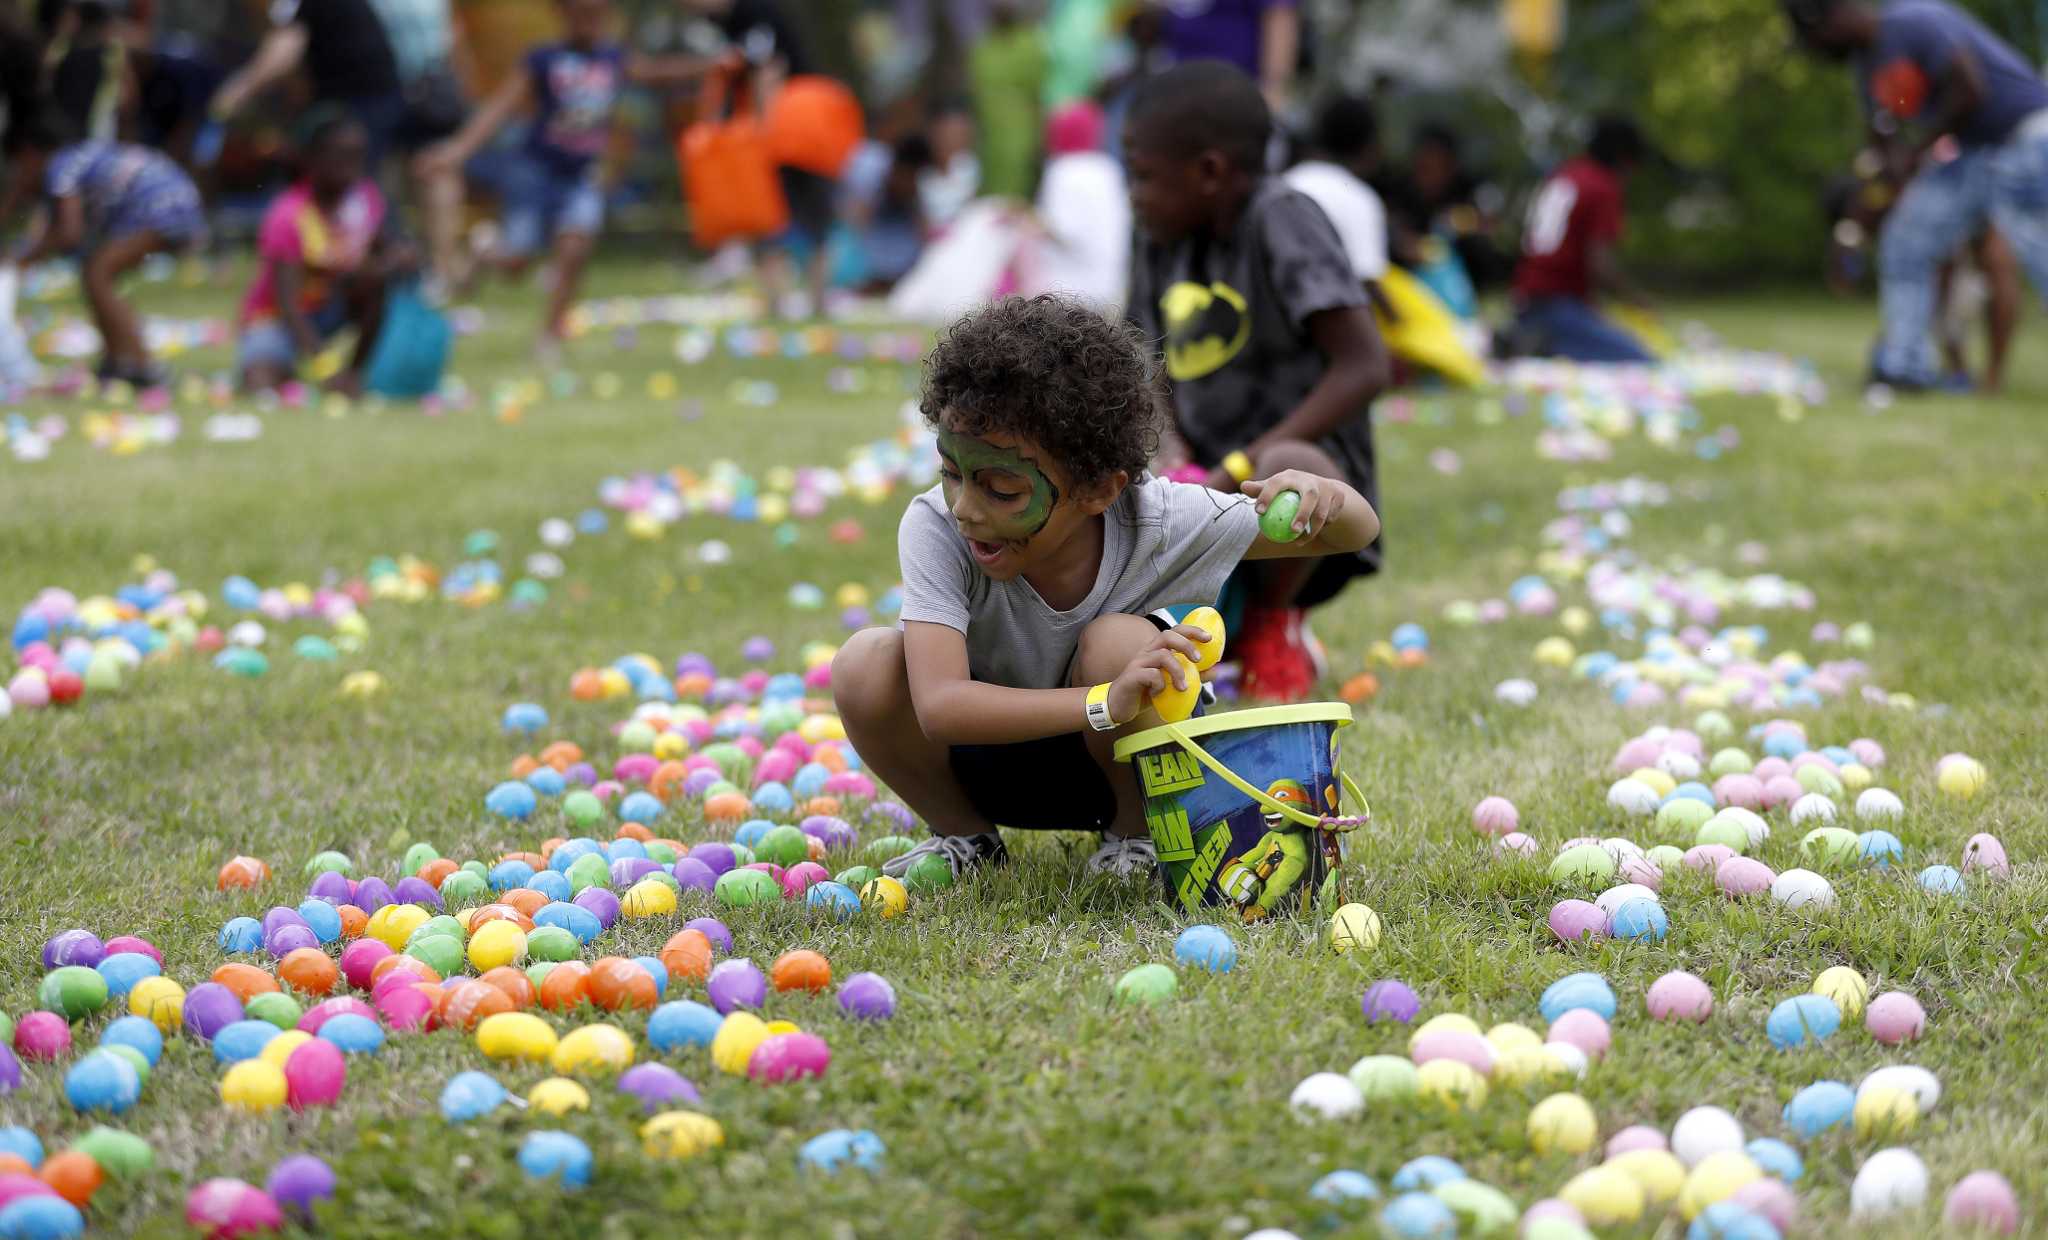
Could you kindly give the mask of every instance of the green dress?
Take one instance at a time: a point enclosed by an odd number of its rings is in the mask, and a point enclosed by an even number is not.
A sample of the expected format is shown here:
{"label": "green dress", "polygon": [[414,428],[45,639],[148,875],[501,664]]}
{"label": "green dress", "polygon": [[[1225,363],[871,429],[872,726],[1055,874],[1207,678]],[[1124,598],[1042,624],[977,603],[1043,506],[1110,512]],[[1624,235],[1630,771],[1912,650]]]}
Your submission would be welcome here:
{"label": "green dress", "polygon": [[1021,23],[991,30],[972,52],[969,67],[979,121],[982,194],[1027,199],[1034,185],[1042,125],[1041,93],[1048,67],[1045,42],[1038,27]]}

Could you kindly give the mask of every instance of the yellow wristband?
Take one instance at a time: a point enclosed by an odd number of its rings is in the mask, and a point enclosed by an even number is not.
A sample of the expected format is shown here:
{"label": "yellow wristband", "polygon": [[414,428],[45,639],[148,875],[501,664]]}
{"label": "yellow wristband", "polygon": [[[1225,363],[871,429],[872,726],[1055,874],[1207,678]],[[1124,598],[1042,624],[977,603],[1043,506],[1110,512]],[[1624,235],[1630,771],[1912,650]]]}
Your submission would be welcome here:
{"label": "yellow wristband", "polygon": [[1240,449],[1230,453],[1222,459],[1221,465],[1225,472],[1235,481],[1241,483],[1251,478],[1254,471],[1253,463],[1247,454]]}
{"label": "yellow wristband", "polygon": [[1085,704],[1085,710],[1087,721],[1091,729],[1102,732],[1113,731],[1118,726],[1111,717],[1108,702],[1108,697],[1111,686],[1107,681],[1089,688]]}

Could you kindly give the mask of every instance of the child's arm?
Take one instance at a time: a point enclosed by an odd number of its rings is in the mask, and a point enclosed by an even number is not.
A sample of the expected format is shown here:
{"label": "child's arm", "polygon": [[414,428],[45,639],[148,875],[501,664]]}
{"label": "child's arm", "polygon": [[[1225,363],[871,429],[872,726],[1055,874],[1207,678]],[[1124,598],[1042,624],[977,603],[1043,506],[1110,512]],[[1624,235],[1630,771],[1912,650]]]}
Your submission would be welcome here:
{"label": "child's arm", "polygon": [[653,89],[683,87],[697,81],[720,63],[720,58],[689,53],[645,54],[636,52],[628,55],[624,65],[625,76],[632,84]]}
{"label": "child's arm", "polygon": [[303,264],[297,261],[277,261],[273,273],[273,291],[280,319],[293,340],[296,351],[301,360],[309,360],[320,351],[320,339],[300,306],[300,288],[303,276]]}
{"label": "child's arm", "polygon": [[251,60],[224,83],[215,93],[208,109],[211,119],[225,121],[233,117],[249,99],[283,78],[299,66],[307,49],[308,36],[304,27],[294,22],[274,27],[264,38]]}
{"label": "child's arm", "polygon": [[78,246],[84,234],[84,212],[82,198],[75,194],[53,199],[41,218],[39,227],[17,259],[20,266],[29,267],[54,254],[69,252]]}
{"label": "child's arm", "polygon": [[417,160],[422,175],[437,175],[459,172],[464,164],[509,122],[532,105],[532,86],[530,76],[523,67],[507,78],[485,104],[474,112],[457,133],[424,151]]}
{"label": "child's arm", "polygon": [[[1311,337],[1327,363],[1323,376],[1289,415],[1241,450],[1255,460],[1263,448],[1278,442],[1295,441],[1317,443],[1359,416],[1361,410],[1388,384],[1391,373],[1389,357],[1370,310],[1363,306],[1344,306],[1317,311],[1305,320]],[[1220,465],[1212,475],[1210,485],[1217,490],[1236,490],[1236,483]]]}
{"label": "child's arm", "polygon": [[[913,621],[904,624],[905,654],[912,699],[921,730],[928,739],[937,744],[1009,744],[1087,730],[1086,702],[1091,689],[1083,687],[1042,690],[1010,687],[972,680],[964,634],[948,625]],[[1185,626],[1164,632],[1111,683],[1107,702],[1111,720],[1120,726],[1136,720],[1148,708],[1147,699],[1171,680],[1175,688],[1186,688],[1186,667],[1175,656],[1176,651],[1190,660],[1200,657],[1193,640],[1208,640],[1208,633]]]}
{"label": "child's arm", "polygon": [[1370,504],[1345,482],[1290,469],[1241,484],[1243,492],[1255,499],[1257,509],[1262,515],[1283,492],[1292,491],[1300,495],[1300,507],[1293,526],[1302,535],[1288,542],[1276,542],[1261,534],[1247,550],[1245,559],[1289,558],[1354,553],[1370,545],[1380,532],[1380,521]]}

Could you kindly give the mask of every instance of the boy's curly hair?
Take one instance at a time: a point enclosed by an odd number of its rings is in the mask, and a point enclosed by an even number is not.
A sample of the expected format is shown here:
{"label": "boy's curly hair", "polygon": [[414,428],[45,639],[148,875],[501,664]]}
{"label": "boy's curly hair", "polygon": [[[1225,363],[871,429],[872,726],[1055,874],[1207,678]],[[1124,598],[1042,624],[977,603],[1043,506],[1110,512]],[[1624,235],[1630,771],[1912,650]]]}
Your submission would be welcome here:
{"label": "boy's curly hair", "polygon": [[1029,439],[1040,446],[1083,488],[1102,484],[1120,469],[1136,480],[1159,447],[1166,416],[1157,364],[1141,336],[1128,324],[1112,321],[1084,305],[1052,295],[1029,298],[1006,298],[965,316],[944,332],[925,360],[920,408],[927,423],[936,428],[949,416],[954,429],[974,436],[993,430]]}

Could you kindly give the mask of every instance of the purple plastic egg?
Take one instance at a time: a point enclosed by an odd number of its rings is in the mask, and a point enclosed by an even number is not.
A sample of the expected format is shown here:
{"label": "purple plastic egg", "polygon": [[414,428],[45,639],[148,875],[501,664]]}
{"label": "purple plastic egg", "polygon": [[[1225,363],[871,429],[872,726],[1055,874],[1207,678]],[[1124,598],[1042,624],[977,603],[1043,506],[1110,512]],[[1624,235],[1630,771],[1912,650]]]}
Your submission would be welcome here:
{"label": "purple plastic egg", "polygon": [[688,856],[709,868],[715,878],[733,869],[737,863],[735,854],[729,845],[714,840],[693,845]]}
{"label": "purple plastic egg", "polygon": [[569,765],[563,773],[566,782],[588,789],[597,783],[598,776],[594,766],[586,761],[579,761]]}
{"label": "purple plastic egg", "polygon": [[759,1008],[764,1003],[767,991],[767,979],[749,959],[737,958],[721,962],[712,969],[706,983],[707,995],[714,1007],[722,1014],[728,1014],[740,1007]]}
{"label": "purple plastic egg", "polygon": [[186,995],[183,1008],[183,1027],[190,1034],[209,1042],[218,1030],[233,1022],[244,1019],[243,1005],[236,994],[223,984],[207,982],[193,987]]}
{"label": "purple plastic egg", "polygon": [[689,774],[683,781],[682,790],[687,797],[694,799],[702,798],[711,785],[720,781],[724,777],[717,769],[700,767]]}
{"label": "purple plastic egg", "polygon": [[1384,979],[1374,983],[1365,990],[1360,1006],[1368,1024],[1388,1020],[1405,1024],[1413,1020],[1420,1007],[1420,997],[1405,983],[1396,979]]}
{"label": "purple plastic egg", "polygon": [[1549,929],[1561,940],[1568,943],[1605,938],[1607,916],[1594,904],[1585,900],[1567,899],[1554,904],[1548,916]]}
{"label": "purple plastic egg", "polygon": [[281,1205],[303,1217],[310,1215],[316,1203],[333,1197],[337,1179],[326,1163],[315,1155],[301,1154],[287,1157],[277,1164],[266,1182],[266,1192]]}
{"label": "purple plastic egg", "polygon": [[351,882],[346,876],[334,871],[323,871],[312,880],[307,893],[312,897],[337,905],[352,902]]}
{"label": "purple plastic egg", "polygon": [[640,1099],[649,1113],[675,1103],[699,1104],[702,1098],[693,1083],[665,1064],[649,1062],[635,1065],[618,1078],[619,1089]]}
{"label": "purple plastic egg", "polygon": [[267,939],[285,926],[309,927],[309,922],[294,908],[283,906],[276,906],[266,911],[261,920],[261,929],[263,936]]}
{"label": "purple plastic egg", "polygon": [[576,894],[573,903],[593,914],[607,931],[617,922],[620,914],[620,901],[617,895],[607,888],[591,886]]}
{"label": "purple plastic egg", "polygon": [[0,1042],[0,1095],[9,1094],[19,1088],[22,1082],[22,1070],[20,1061],[10,1046]]}
{"label": "purple plastic egg", "polygon": [[640,879],[651,873],[663,870],[661,863],[645,857],[626,857],[610,863],[610,880],[613,886],[620,888],[629,888]]}
{"label": "purple plastic egg", "polygon": [[675,666],[675,676],[680,677],[690,675],[715,676],[716,670],[715,666],[708,656],[698,652],[688,652],[678,657]]}
{"label": "purple plastic egg", "polygon": [[748,1065],[749,1076],[756,1081],[773,1083],[823,1075],[829,1065],[831,1057],[829,1047],[822,1038],[805,1031],[773,1035],[761,1042],[752,1053]]}
{"label": "purple plastic egg", "polygon": [[396,903],[422,905],[438,911],[444,906],[436,889],[424,879],[415,875],[402,878],[393,890]]}
{"label": "purple plastic egg", "polygon": [[163,962],[162,952],[152,943],[141,936],[123,935],[107,940],[105,946],[105,955],[110,956],[129,953],[143,954],[152,957],[160,966]]}
{"label": "purple plastic egg", "polygon": [[714,891],[717,875],[710,867],[696,857],[686,856],[677,860],[671,868],[672,875],[682,889],[699,891],[708,894]]}
{"label": "purple plastic egg", "polygon": [[733,945],[732,934],[723,922],[713,917],[698,917],[686,922],[683,928],[697,930],[705,936],[720,953],[730,953]]}
{"label": "purple plastic egg", "polygon": [[860,972],[847,977],[838,987],[838,1003],[846,1014],[857,1019],[872,1020],[888,1019],[893,1016],[896,1009],[896,996],[890,983],[880,975],[870,972]]}
{"label": "purple plastic egg", "polygon": [[91,968],[99,964],[106,954],[106,947],[97,936],[84,929],[69,929],[51,936],[43,946],[42,959],[45,970],[72,965]]}
{"label": "purple plastic egg", "polygon": [[361,880],[356,889],[352,902],[367,915],[395,902],[395,898],[391,887],[381,878],[373,876]]}
{"label": "purple plastic egg", "polygon": [[318,936],[313,930],[303,924],[295,925],[286,924],[281,926],[265,939],[265,949],[272,957],[280,959],[291,952],[303,948],[320,946]]}
{"label": "purple plastic egg", "polygon": [[867,816],[870,821],[879,821],[906,830],[916,826],[916,816],[905,806],[899,802],[888,800],[874,802],[868,809]]}

